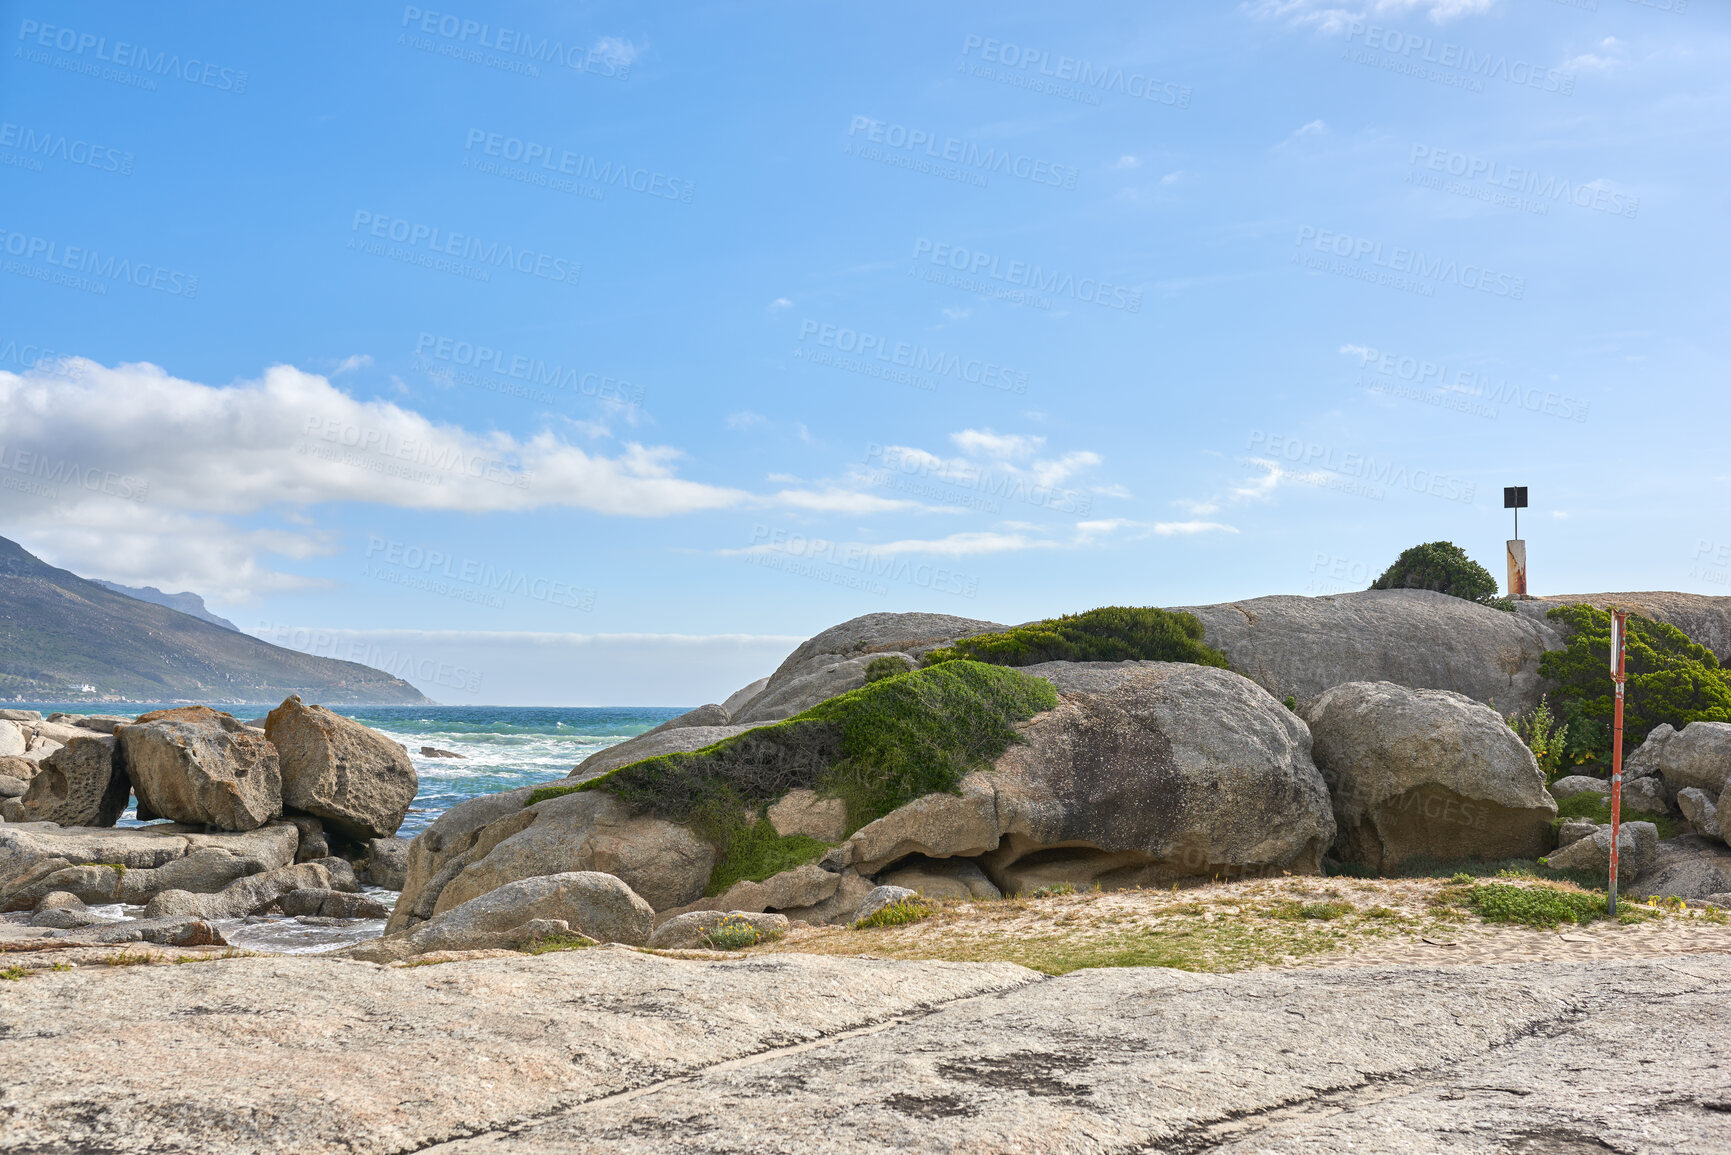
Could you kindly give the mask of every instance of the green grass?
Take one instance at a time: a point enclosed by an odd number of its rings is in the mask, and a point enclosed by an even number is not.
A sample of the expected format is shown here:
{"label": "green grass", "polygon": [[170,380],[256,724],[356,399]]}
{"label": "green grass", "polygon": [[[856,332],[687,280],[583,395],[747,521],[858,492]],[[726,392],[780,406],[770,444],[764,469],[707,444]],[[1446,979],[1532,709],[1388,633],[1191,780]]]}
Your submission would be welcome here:
{"label": "green grass", "polygon": [[562,786],[548,786],[539,788],[533,791],[524,805],[528,807],[547,800],[575,792],[583,788],[581,784]]}
{"label": "green grass", "polygon": [[856,929],[866,929],[907,925],[928,918],[937,911],[936,904],[917,896],[887,905],[855,924]]}
{"label": "green grass", "polygon": [[24,979],[30,973],[25,968],[15,965],[0,969],[0,980],[9,981],[18,981]]}
{"label": "green grass", "polygon": [[765,934],[749,923],[740,919],[728,918],[707,931],[702,938],[703,944],[711,949],[724,950],[745,949],[779,937],[779,933]]}
{"label": "green grass", "polygon": [[520,953],[538,956],[545,953],[583,949],[596,945],[595,940],[579,934],[553,934],[526,942],[517,948]]}
{"label": "green grass", "polygon": [[954,790],[967,772],[988,766],[1018,738],[1014,725],[1056,705],[1056,693],[1046,681],[980,662],[959,661],[886,677],[822,703],[788,720],[745,732],[695,752],[663,755],[633,763],[576,786],[543,788],[531,795],[531,803],[575,790],[602,790],[614,795],[634,813],[649,813],[690,827],[721,850],[709,892],[743,878],[760,879],[818,856],[824,845],[810,839],[781,839],[762,829],[764,808],[795,788],[811,788],[847,803],[847,834],[918,797]]}
{"label": "green grass", "polygon": [[[1558,824],[1569,819],[1587,819],[1600,825],[1611,822],[1610,797],[1593,792],[1582,792],[1558,801]],[[1650,821],[1657,827],[1659,840],[1666,840],[1684,832],[1681,824],[1665,816],[1630,810],[1625,807],[1622,812],[1622,822]]]}
{"label": "green grass", "polygon": [[1566,923],[1585,925],[1606,916],[1607,900],[1605,893],[1580,893],[1547,886],[1519,886],[1503,883],[1475,883],[1460,897],[1463,904],[1477,913],[1486,922],[1517,923],[1541,929],[1550,929]]}
{"label": "green grass", "polygon": [[1587,870],[1560,870],[1551,868],[1533,859],[1516,858],[1492,860],[1470,859],[1444,860],[1426,856],[1419,856],[1406,860],[1391,877],[1408,878],[1446,878],[1458,882],[1484,878],[1514,877],[1548,881],[1569,882],[1588,889],[1604,886],[1605,880],[1602,872]]}
{"label": "green grass", "polygon": [[984,634],[958,640],[954,645],[929,651],[924,660],[928,666],[956,660],[973,660],[1008,666],[1024,666],[1050,661],[1107,661],[1142,660],[1177,661],[1222,668],[1228,665],[1225,655],[1203,643],[1204,627],[1194,615],[1151,607],[1104,607],[1075,615],[1067,615],[997,633]]}
{"label": "green grass", "polygon": [[722,893],[737,882],[744,880],[758,881],[818,859],[832,845],[803,835],[779,836],[767,819],[757,819],[732,831],[710,877],[705,893],[711,897]]}
{"label": "green grass", "polygon": [[1279,904],[1272,913],[1274,917],[1284,919],[1330,921],[1355,912],[1356,908],[1351,903],[1332,901],[1308,903],[1301,903],[1297,901],[1290,901]]}

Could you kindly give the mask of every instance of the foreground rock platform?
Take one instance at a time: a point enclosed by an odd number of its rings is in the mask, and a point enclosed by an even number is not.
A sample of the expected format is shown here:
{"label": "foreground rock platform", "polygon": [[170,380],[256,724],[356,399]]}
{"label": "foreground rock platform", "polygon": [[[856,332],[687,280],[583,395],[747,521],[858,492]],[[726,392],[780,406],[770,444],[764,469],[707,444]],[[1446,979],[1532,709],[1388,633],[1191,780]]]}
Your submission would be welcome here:
{"label": "foreground rock platform", "polygon": [[1051,979],[1008,964],[917,963],[790,954],[708,962],[594,948],[533,958],[496,957],[406,969],[315,959],[225,959],[197,965],[47,972],[8,986],[0,1003],[5,1092],[0,1101],[0,1150],[129,1152],[436,1151],[448,1153],[781,1151],[1722,1152],[1731,1148],[1731,954],[1699,954],[1662,960],[1505,966],[1393,967],[1207,975],[1155,968],[1093,969]]}

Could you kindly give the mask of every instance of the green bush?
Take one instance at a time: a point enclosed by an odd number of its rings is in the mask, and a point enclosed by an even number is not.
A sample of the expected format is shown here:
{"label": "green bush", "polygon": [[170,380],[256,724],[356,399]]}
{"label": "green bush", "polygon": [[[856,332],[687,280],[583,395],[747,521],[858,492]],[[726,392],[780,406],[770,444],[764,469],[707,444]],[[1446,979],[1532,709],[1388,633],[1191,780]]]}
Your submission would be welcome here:
{"label": "green bush", "polygon": [[[1674,627],[1631,614],[1627,621],[1624,753],[1638,747],[1652,729],[1665,722],[1679,729],[1696,720],[1731,722],[1731,681],[1713,653]],[[1611,614],[1582,603],[1551,608],[1546,617],[1564,628],[1566,648],[1545,653],[1538,664],[1541,675],[1557,682],[1562,715],[1570,730],[1563,758],[1568,765],[1592,764],[1609,767],[1614,686],[1609,666]]]}
{"label": "green bush", "polygon": [[1566,765],[1565,758],[1569,728],[1568,723],[1559,723],[1550,709],[1547,697],[1542,696],[1539,704],[1530,710],[1514,713],[1507,718],[1507,723],[1529,748],[1548,782],[1554,780]]}
{"label": "green bush", "polygon": [[1056,693],[1047,681],[986,664],[960,661],[873,682],[779,723],[747,731],[695,752],[663,755],[623,766],[576,787],[608,791],[635,813],[647,813],[690,826],[722,851],[710,884],[763,878],[821,855],[824,844],[811,839],[782,839],[760,818],[766,806],[795,788],[811,788],[846,801],[849,832],[925,794],[954,791],[965,774],[988,765],[1017,739],[1014,724],[1057,705]]}
{"label": "green bush", "polygon": [[927,667],[961,659],[1007,666],[1025,666],[1050,661],[1102,661],[1149,660],[1182,662],[1227,669],[1226,656],[1203,643],[1204,627],[1194,615],[1151,607],[1105,607],[1006,630],[962,639],[951,646],[932,650],[923,659]]}
{"label": "green bush", "polygon": [[868,663],[865,672],[865,681],[869,684],[885,678],[910,671],[913,667],[906,659],[897,655],[884,655],[873,659]]}
{"label": "green bush", "polygon": [[703,944],[715,950],[733,950],[749,948],[779,935],[765,935],[745,920],[729,917],[707,931],[702,937]]}
{"label": "green bush", "polygon": [[855,924],[856,930],[912,924],[937,912],[937,906],[928,900],[920,897],[914,897],[885,906]]}
{"label": "green bush", "polygon": [[1489,571],[1468,557],[1462,549],[1449,541],[1437,541],[1412,547],[1402,552],[1394,564],[1368,588],[1375,590],[1404,589],[1430,590],[1482,604],[1500,603],[1493,608],[1513,610],[1513,604],[1497,597],[1499,585]]}
{"label": "green bush", "polygon": [[1542,929],[1549,929],[1565,923],[1587,924],[1606,915],[1607,899],[1605,893],[1578,893],[1545,886],[1519,886],[1503,883],[1476,883],[1461,899],[1486,922],[1514,922]]}

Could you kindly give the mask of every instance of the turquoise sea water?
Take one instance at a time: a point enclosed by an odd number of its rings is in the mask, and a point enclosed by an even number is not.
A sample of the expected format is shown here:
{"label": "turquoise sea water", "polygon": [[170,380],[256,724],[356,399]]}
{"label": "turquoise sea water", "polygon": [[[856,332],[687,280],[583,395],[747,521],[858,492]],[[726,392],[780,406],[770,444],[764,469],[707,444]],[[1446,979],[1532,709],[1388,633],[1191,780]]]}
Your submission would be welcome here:
{"label": "turquoise sea water", "polygon": [[[683,707],[570,707],[373,706],[333,708],[338,712],[371,727],[406,746],[420,779],[419,793],[398,834],[411,839],[437,816],[467,798],[560,779],[590,754],[630,738],[684,712]],[[163,706],[147,705],[6,703],[43,712],[104,713],[132,716]],[[427,757],[419,753],[424,745],[463,755],[462,760]],[[263,708],[220,707],[245,720],[263,716]]]}

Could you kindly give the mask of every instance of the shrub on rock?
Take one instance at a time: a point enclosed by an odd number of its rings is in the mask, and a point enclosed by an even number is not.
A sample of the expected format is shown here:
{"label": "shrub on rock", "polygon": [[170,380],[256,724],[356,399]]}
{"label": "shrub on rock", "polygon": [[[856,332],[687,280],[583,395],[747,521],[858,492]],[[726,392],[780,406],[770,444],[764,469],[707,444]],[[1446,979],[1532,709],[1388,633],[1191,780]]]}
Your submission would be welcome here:
{"label": "shrub on rock", "polygon": [[1080,662],[1140,660],[1171,661],[1226,668],[1226,656],[1203,643],[1204,627],[1194,615],[1151,607],[1105,607],[1074,615],[1066,615],[996,633],[979,634],[929,652],[924,659],[927,666],[961,659],[1018,667],[1054,661]]}
{"label": "shrub on rock", "polygon": [[[1494,577],[1481,565],[1474,561],[1459,547],[1449,541],[1437,541],[1408,548],[1369,588],[1374,590],[1407,589],[1428,590],[1487,605],[1497,602],[1498,586]],[[1495,608],[1510,608],[1498,604]]]}

